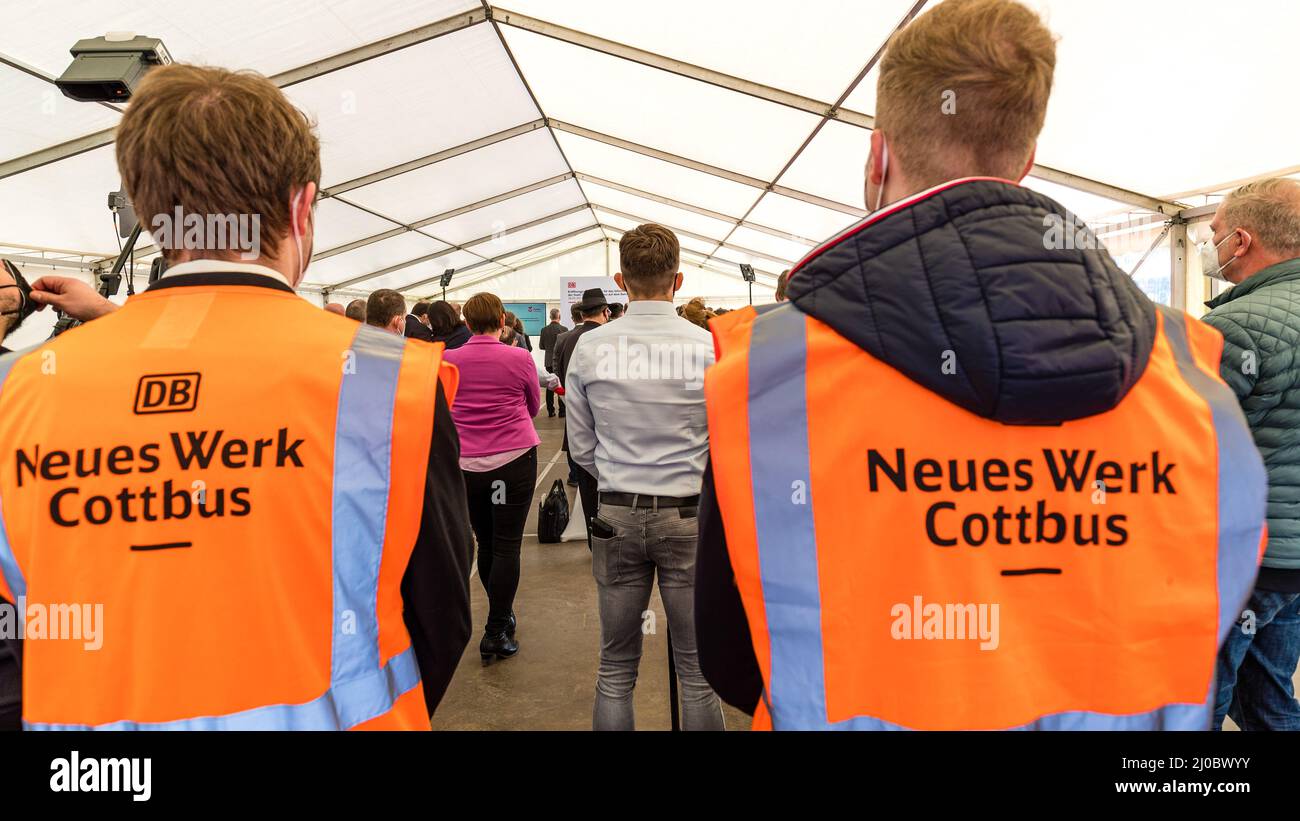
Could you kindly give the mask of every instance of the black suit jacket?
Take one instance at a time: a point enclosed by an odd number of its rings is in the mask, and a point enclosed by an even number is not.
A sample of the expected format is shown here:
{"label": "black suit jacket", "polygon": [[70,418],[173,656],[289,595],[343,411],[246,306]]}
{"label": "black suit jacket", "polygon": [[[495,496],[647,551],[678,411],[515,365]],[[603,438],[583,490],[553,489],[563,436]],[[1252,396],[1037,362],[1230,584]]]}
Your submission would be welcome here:
{"label": "black suit jacket", "polygon": [[558,337],[567,331],[566,327],[557,321],[553,321],[541,330],[539,346],[545,353],[544,363],[547,369],[553,372],[555,351]]}
{"label": "black suit jacket", "polygon": [[564,386],[569,361],[580,337],[585,333],[600,327],[600,323],[587,321],[568,332],[558,341],[554,357],[554,372],[559,378]]}
{"label": "black suit jacket", "polygon": [[419,340],[432,342],[434,340],[432,331],[413,315],[409,314],[406,317],[404,335],[409,338],[414,338]]}

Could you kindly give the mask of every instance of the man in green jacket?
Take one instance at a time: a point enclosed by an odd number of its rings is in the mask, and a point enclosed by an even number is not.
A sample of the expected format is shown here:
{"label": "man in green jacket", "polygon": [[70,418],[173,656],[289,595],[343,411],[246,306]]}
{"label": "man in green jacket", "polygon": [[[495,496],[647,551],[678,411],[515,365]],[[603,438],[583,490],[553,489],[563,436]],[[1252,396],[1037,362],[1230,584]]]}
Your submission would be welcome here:
{"label": "man in green jacket", "polygon": [[1300,181],[1276,178],[1258,181],[1236,189],[1222,201],[1210,226],[1214,237],[1201,246],[1203,272],[1235,285],[1207,304],[1212,310],[1202,319],[1223,333],[1225,342],[1221,365],[1221,375],[1237,395],[1269,473],[1268,544],[1256,586],[1247,610],[1224,644],[1219,658],[1215,729],[1227,714],[1244,730],[1300,730],[1300,705],[1295,696],[1293,681],[1300,655]]}

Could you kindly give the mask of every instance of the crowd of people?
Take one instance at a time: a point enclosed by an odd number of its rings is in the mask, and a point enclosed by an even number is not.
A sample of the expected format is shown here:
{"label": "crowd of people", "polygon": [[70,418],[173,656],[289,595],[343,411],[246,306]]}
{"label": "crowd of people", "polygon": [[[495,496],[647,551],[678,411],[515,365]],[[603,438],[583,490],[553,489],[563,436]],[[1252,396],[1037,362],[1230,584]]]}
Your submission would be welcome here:
{"label": "crowd of people", "polygon": [[[671,632],[685,729],[723,730],[722,701],[754,716],[755,729],[1218,729],[1229,715],[1241,729],[1300,729],[1293,679],[1300,651],[1300,182],[1266,178],[1225,196],[1200,250],[1204,273],[1232,283],[1201,320],[1149,300],[1098,242],[1048,248],[1042,228],[1061,205],[1018,184],[1031,170],[1052,87],[1057,42],[1038,16],[1014,0],[947,0],[919,16],[891,40],[879,63],[878,103],[862,194],[871,215],[780,276],[774,304],[728,311],[684,300],[678,238],[664,226],[644,223],[621,236],[617,283],[629,296],[625,307],[592,288],[572,307],[570,329],[553,308],[536,344],[496,294],[415,303],[388,289],[321,312],[293,294],[309,263],[321,154],[312,126],[273,83],[256,75],[173,63],[148,73],[117,127],[118,166],[140,214],[186,209],[264,213],[262,258],[236,266],[221,254],[167,249],[169,269],[149,290],[116,307],[76,280],[0,272],[5,331],[50,305],[86,323],[42,347],[0,358],[0,596],[9,602],[100,603],[115,616],[103,646],[0,638],[0,723],[13,727],[151,729],[427,729],[471,637],[470,570],[475,565],[488,602],[478,655],[494,664],[520,653],[515,610],[525,526],[538,477],[539,411],[563,418],[569,477],[583,508],[601,628],[591,726],[630,730],[646,615],[656,578]],[[141,484],[163,507],[131,512]],[[944,89],[957,89],[957,115],[941,106]],[[91,396],[97,414],[67,411]]]}

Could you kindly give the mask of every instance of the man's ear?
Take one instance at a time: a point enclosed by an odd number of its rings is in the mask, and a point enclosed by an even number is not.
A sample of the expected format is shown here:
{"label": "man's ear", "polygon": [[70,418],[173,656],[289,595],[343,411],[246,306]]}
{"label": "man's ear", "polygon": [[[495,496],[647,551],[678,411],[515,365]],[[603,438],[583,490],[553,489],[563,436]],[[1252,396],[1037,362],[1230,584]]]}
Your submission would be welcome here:
{"label": "man's ear", "polygon": [[1238,258],[1244,257],[1250,250],[1253,245],[1253,237],[1248,231],[1239,228],[1235,233],[1241,238],[1239,248],[1233,253],[1233,257]]}
{"label": "man's ear", "polygon": [[871,135],[869,156],[866,171],[866,178],[874,185],[880,186],[884,178],[881,173],[885,140],[883,133],[878,130],[873,130]]}
{"label": "man's ear", "polygon": [[613,277],[619,289],[626,292],[626,288],[623,276],[621,272],[616,272]]}
{"label": "man's ear", "polygon": [[315,182],[309,182],[303,186],[302,194],[297,203],[297,212],[290,215],[299,236],[306,236],[311,225],[314,204],[317,192],[317,186]]}
{"label": "man's ear", "polygon": [[683,284],[684,280],[684,275],[680,272],[678,272],[675,277],[673,291],[674,294],[680,290]]}

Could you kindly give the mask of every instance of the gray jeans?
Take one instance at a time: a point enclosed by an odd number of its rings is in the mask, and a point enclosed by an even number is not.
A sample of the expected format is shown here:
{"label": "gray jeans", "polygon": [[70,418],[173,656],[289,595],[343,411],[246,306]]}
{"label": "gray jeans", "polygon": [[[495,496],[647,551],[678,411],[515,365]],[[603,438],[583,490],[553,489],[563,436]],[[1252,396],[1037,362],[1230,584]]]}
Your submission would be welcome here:
{"label": "gray jeans", "polygon": [[601,504],[592,535],[593,571],[598,587],[602,642],[593,718],[594,730],[633,730],[635,725],[632,695],[642,654],[643,630],[649,632],[648,608],[656,571],[674,647],[676,670],[681,687],[682,723],[684,730],[725,730],[719,699],[701,674],[696,650],[693,583],[698,530],[694,509],[666,508],[655,510]]}

